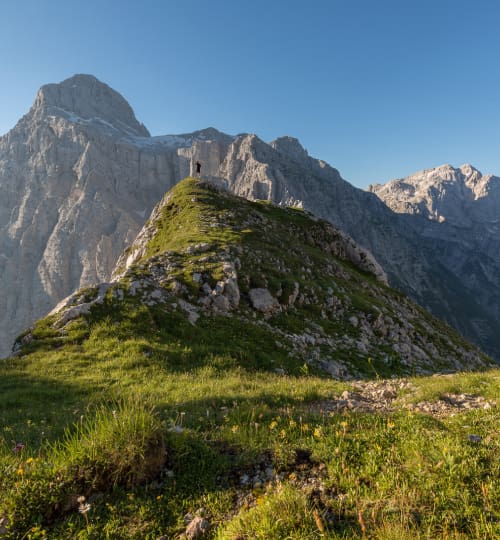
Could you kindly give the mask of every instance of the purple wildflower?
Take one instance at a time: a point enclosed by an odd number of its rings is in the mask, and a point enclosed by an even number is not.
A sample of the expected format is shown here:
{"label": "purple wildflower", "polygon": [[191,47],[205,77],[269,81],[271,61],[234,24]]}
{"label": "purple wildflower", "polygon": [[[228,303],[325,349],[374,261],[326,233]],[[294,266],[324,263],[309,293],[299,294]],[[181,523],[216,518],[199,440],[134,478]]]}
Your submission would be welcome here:
{"label": "purple wildflower", "polygon": [[13,449],[14,452],[17,453],[23,450],[25,446],[23,443],[19,442],[20,443],[17,443]]}

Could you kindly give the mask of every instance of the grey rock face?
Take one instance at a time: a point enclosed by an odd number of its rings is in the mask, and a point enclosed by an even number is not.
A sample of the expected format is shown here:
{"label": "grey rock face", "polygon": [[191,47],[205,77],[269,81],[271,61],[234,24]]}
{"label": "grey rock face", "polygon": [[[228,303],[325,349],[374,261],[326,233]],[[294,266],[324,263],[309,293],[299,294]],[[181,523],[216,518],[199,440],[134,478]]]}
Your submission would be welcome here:
{"label": "grey rock face", "polygon": [[52,115],[65,118],[77,123],[94,123],[113,130],[135,136],[149,137],[150,135],[147,129],[137,121],[131,107],[121,95],[91,75],[76,75],[58,84],[47,84],[40,89],[31,112],[40,118]]}
{"label": "grey rock face", "polygon": [[[449,283],[461,288],[463,300],[458,312],[447,315],[449,319],[470,338],[481,344],[498,358],[500,348],[497,322],[500,318],[500,178],[489,175],[483,175],[476,169],[466,164],[457,169],[447,165],[419,172],[405,179],[394,180],[382,185],[375,185],[368,187],[390,208],[399,214],[406,226],[417,234],[427,251],[447,273]],[[471,310],[470,305],[477,307]]]}
{"label": "grey rock face", "polygon": [[[131,108],[122,96],[91,76],[77,75],[57,85],[47,85],[41,88],[31,109],[10,132],[0,138],[0,299],[0,357],[6,356],[16,335],[38,318],[46,314],[59,301],[80,287],[109,280],[116,261],[126,246],[131,244],[153,207],[165,192],[178,181],[192,172],[196,160],[202,158],[207,174],[216,169],[218,155],[223,153],[231,138],[212,129],[176,136],[150,137],[148,131],[136,120]],[[206,158],[210,154],[213,164]]]}

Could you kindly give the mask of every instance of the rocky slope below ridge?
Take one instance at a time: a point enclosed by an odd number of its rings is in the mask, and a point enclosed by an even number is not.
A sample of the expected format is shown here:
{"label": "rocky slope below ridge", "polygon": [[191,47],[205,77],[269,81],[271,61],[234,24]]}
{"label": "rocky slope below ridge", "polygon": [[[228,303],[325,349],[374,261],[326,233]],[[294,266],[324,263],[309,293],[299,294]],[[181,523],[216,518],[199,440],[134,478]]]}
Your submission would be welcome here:
{"label": "rocky slope below ridge", "polygon": [[470,320],[476,334],[485,337],[489,332],[484,327],[485,319],[491,320],[493,329],[500,318],[500,178],[490,175],[483,175],[470,165],[466,164],[457,169],[447,165],[418,172],[404,179],[393,180],[383,185],[369,185],[369,190],[380,198],[387,206],[400,215],[403,222],[425,242],[428,253],[447,269],[450,278],[460,282],[469,296],[474,296],[487,317],[475,318],[470,314]]}
{"label": "rocky slope below ridge", "polygon": [[[477,369],[489,365],[489,359],[444,324],[436,320],[409,300],[385,285],[386,275],[370,254],[326,221],[316,219],[299,210],[280,208],[264,203],[252,203],[206,181],[187,178],[165,195],[132,245],[119,260],[112,282],[74,293],[58,305],[48,317],[16,343],[17,355],[52,343],[58,347],[75,342],[74,331],[82,339],[95,317],[119,320],[121,311],[134,314],[132,318],[138,326],[142,318],[153,319],[158,327],[180,324],[171,318],[179,316],[193,325],[192,337],[213,345],[216,351],[227,348],[227,343],[213,342],[212,324],[221,324],[232,337],[233,345],[239,346],[238,336],[260,332],[259,347],[274,349],[270,367],[278,371],[293,372],[301,365],[325,371],[338,379],[377,373],[429,373],[441,370]],[[280,245],[291,246],[283,251]]]}
{"label": "rocky slope below ridge", "polygon": [[462,257],[461,247],[445,237],[439,247],[406,222],[407,218],[393,212],[373,194],[355,188],[341,178],[338,172],[323,161],[311,158],[295,138],[283,137],[267,144],[254,135],[229,136],[212,129],[181,135],[150,137],[121,96],[91,76],[78,75],[60,84],[42,87],[33,107],[11,132],[0,139],[0,286],[3,293],[0,326],[0,356],[7,353],[15,335],[49,310],[61,299],[79,287],[109,279],[118,256],[139,230],[146,216],[166,190],[192,171],[194,163],[200,160],[204,177],[224,182],[233,192],[251,199],[266,199],[282,205],[299,205],[342,228],[359,243],[368,248],[382,265],[390,282],[500,359],[500,341],[495,318],[487,306],[500,307],[495,267],[486,263],[486,258],[472,250],[465,266],[474,269],[473,278],[466,282],[470,269],[463,275],[450,274],[449,261],[436,258],[435,249],[445,253],[456,249],[455,259]]}
{"label": "rocky slope below ridge", "polygon": [[310,157],[297,140],[290,137],[282,137],[268,145],[253,134],[236,138],[230,146],[225,160],[221,165],[220,174],[233,192],[251,198],[263,198],[278,204],[291,205],[298,204],[316,215],[328,220],[348,233],[357,242],[371,251],[387,273],[390,285],[400,289],[432,313],[443,319],[496,358],[500,360],[500,339],[497,324],[500,307],[500,274],[498,266],[483,250],[482,240],[469,238],[466,242],[456,242],[456,233],[451,234],[443,229],[439,242],[417,226],[422,220],[413,216],[404,216],[394,212],[375,194],[357,189],[341,178],[340,174],[326,163]]}

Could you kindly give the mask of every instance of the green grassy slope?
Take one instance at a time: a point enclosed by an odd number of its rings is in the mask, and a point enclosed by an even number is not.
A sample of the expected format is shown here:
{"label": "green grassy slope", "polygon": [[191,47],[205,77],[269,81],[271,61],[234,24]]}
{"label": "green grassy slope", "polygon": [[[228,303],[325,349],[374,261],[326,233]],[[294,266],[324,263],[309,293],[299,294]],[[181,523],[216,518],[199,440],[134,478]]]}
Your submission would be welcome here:
{"label": "green grassy slope", "polygon": [[[430,361],[397,351],[404,335],[424,349],[438,370],[454,368],[459,350],[473,366],[485,366],[488,360],[446,327],[346,259],[332,256],[345,248],[332,229],[300,211],[241,201],[190,179],[179,184],[152,216],[148,231],[126,254],[136,260],[127,270],[123,258],[120,278],[110,286],[79,291],[64,309],[44,319],[20,337],[18,355],[0,363],[0,538],[177,538],[195,516],[202,516],[212,525],[205,538],[495,538],[499,531],[498,485],[499,471],[496,404],[500,374],[497,370],[384,381],[382,377],[432,369]],[[249,291],[264,287],[277,299],[271,312],[263,313],[251,306]],[[88,313],[64,318],[73,308],[89,305]],[[331,379],[332,365],[351,380]],[[227,283],[233,278],[238,282],[239,301]],[[356,383],[352,377],[372,378],[372,382]],[[234,303],[213,300],[224,295]],[[465,393],[462,406],[453,402]],[[200,291],[205,282],[212,292]],[[384,324],[373,325],[382,314]]]}

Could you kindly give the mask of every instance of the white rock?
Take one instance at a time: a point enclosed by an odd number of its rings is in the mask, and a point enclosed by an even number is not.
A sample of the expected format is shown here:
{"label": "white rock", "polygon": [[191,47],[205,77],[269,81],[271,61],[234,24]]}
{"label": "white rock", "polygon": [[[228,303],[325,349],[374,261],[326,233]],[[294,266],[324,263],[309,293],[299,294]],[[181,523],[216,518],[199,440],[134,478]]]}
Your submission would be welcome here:
{"label": "white rock", "polygon": [[271,295],[267,288],[254,288],[249,290],[249,297],[252,305],[255,310],[265,313],[271,313],[279,308],[279,303],[277,299]]}

